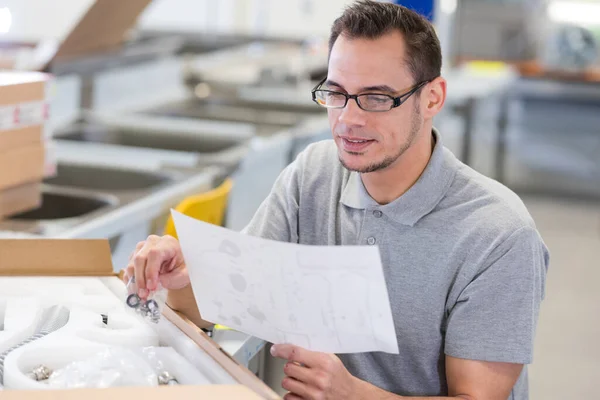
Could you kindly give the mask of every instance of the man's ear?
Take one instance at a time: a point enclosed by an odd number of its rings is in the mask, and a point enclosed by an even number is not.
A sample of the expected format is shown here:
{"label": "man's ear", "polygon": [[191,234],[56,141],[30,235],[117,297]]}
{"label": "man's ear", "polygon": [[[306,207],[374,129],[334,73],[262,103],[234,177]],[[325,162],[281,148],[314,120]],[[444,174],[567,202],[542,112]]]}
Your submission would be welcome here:
{"label": "man's ear", "polygon": [[445,79],[441,77],[438,77],[423,87],[420,98],[421,102],[421,112],[425,119],[431,119],[441,111],[445,102],[447,83]]}

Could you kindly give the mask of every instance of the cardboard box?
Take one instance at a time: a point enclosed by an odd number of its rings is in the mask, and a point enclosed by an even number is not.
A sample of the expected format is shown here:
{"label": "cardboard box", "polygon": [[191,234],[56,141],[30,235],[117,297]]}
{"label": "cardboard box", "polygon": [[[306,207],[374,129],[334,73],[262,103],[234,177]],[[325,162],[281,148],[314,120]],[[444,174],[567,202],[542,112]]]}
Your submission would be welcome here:
{"label": "cardboard box", "polygon": [[135,24],[138,18],[152,0],[95,0],[62,42],[54,40],[45,40],[38,43],[11,43],[4,43],[3,50],[0,54],[0,64],[13,69],[35,71],[49,71],[52,64],[66,62],[85,55],[110,51],[119,48],[126,38],[128,32]]}
{"label": "cardboard box", "polygon": [[34,391],[30,392],[16,391],[10,391],[0,392],[2,400],[104,400],[108,399],[115,400],[131,400],[135,399],[146,400],[165,400],[169,399],[186,400],[214,399],[223,400],[259,400],[262,398],[247,388],[239,385],[215,385],[213,386],[176,386],[152,388],[143,387],[137,388],[114,388],[97,390],[83,389],[79,389],[68,391]]}
{"label": "cardboard box", "polygon": [[24,184],[43,180],[45,161],[45,148],[43,144],[37,144],[24,147],[18,148],[0,153],[0,190],[3,190]]}
{"label": "cardboard box", "polygon": [[[153,399],[163,399],[170,398],[251,400],[258,399],[281,399],[275,393],[247,369],[224,352],[219,346],[188,320],[166,306],[162,315],[183,332],[237,381],[239,385],[173,386],[154,388],[129,388],[35,391],[0,391],[1,400],[32,399],[52,400],[57,399],[118,399],[129,400],[134,398]],[[108,240],[14,239],[0,239],[0,276],[61,276],[98,277],[114,276]]]}
{"label": "cardboard box", "polygon": [[0,72],[0,172],[0,191],[24,184],[39,181],[44,177],[45,146],[44,141],[44,125],[48,117],[47,87],[51,79],[49,75],[37,72]]}
{"label": "cardboard box", "polygon": [[11,188],[6,190],[0,191],[0,219],[37,208],[42,204],[42,198],[41,183],[31,183]]}
{"label": "cardboard box", "polygon": [[39,125],[12,130],[0,130],[0,154],[18,148],[42,143],[43,139],[43,127]]}
{"label": "cardboard box", "polygon": [[13,149],[43,142],[44,136],[44,124],[48,118],[49,110],[47,98],[47,90],[51,79],[49,75],[36,72],[0,72],[0,153]]}

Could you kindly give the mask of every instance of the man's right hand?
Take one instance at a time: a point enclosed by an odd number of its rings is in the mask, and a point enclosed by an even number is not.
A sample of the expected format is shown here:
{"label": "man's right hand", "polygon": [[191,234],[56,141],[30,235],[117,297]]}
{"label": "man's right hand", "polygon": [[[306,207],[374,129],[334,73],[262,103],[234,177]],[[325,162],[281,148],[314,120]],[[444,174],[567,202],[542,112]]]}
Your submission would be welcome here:
{"label": "man's right hand", "polygon": [[126,284],[132,276],[135,276],[136,284],[138,288],[138,295],[143,298],[147,297],[149,292],[157,289],[159,282],[163,288],[173,290],[182,289],[191,284],[179,242],[173,237],[168,235],[160,237],[155,235],[151,235],[144,241],[138,243],[134,252],[132,253],[123,278]]}

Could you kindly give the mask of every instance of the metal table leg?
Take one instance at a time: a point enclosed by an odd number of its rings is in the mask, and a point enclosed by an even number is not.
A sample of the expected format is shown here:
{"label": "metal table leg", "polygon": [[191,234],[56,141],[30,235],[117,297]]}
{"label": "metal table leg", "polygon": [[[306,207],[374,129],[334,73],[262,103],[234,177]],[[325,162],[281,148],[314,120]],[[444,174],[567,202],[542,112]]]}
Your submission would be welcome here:
{"label": "metal table leg", "polygon": [[460,108],[463,119],[465,124],[463,133],[461,155],[461,161],[467,165],[471,165],[472,162],[471,157],[471,153],[473,136],[474,122],[475,102],[475,98],[468,98],[464,104]]}
{"label": "metal table leg", "polygon": [[508,116],[509,100],[508,95],[504,94],[500,97],[500,106],[497,124],[495,164],[495,179],[501,183],[506,183],[506,158],[507,144],[508,122]]}

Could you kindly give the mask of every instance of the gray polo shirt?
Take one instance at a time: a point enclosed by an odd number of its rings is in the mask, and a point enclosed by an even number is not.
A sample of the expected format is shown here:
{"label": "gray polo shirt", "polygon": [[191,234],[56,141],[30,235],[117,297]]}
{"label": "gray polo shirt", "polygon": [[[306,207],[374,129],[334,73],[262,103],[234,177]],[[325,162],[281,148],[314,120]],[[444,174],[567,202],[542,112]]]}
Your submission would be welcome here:
{"label": "gray polo shirt", "polygon": [[[461,163],[441,142],[439,134],[434,130],[436,142],[431,159],[419,180],[403,195],[389,204],[380,205],[369,196],[362,183],[360,174],[346,170],[339,161],[335,143],[330,140],[312,144],[282,172],[271,192],[245,230],[249,234],[277,240],[312,245],[379,245],[400,352],[397,356],[378,352],[339,355],[352,374],[381,388],[400,395],[425,396],[447,395],[444,355],[467,359],[528,364],[532,362],[534,334],[548,266],[548,252],[530,216],[521,200],[510,190]],[[510,397],[519,400],[528,399],[527,371],[526,366]]]}

